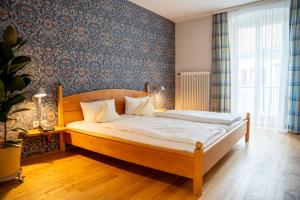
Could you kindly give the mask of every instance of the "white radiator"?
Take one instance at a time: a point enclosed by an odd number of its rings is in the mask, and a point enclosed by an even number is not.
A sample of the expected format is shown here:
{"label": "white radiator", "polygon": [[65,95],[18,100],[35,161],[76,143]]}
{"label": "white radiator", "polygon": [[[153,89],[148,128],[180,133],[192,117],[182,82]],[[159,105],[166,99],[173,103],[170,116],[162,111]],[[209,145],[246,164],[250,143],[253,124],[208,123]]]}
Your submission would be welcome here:
{"label": "white radiator", "polygon": [[176,98],[175,107],[176,109],[187,110],[194,110],[209,111],[210,84],[210,73],[208,72],[182,72],[177,74],[176,79]]}

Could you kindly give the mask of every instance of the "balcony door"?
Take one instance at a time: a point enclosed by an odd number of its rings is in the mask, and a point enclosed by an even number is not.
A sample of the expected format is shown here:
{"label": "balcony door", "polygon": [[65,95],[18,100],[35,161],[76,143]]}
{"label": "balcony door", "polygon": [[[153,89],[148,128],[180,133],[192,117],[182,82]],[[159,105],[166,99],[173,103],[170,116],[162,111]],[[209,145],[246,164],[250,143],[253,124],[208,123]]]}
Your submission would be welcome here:
{"label": "balcony door", "polygon": [[231,108],[233,113],[241,113],[250,112],[253,117],[253,124],[258,126],[278,128],[283,130],[285,125],[288,69],[289,15],[289,1],[282,1],[270,4],[242,10],[234,12],[229,15],[229,24],[231,59],[232,81],[232,104]]}

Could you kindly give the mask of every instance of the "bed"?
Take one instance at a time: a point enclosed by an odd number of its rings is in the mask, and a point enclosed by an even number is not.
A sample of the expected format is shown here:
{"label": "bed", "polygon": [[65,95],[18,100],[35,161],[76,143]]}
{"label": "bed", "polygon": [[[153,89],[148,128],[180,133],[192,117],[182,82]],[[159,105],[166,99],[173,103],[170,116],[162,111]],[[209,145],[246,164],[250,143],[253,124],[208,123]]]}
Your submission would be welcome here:
{"label": "bed", "polygon": [[[62,96],[62,85],[59,85],[58,92],[58,120],[60,126],[65,126],[66,130],[60,142],[69,144],[119,159],[170,173],[189,178],[193,180],[193,192],[197,194],[202,194],[202,176],[217,163],[242,137],[245,137],[245,142],[249,141],[249,134],[250,116],[247,112],[246,117],[233,125],[223,128],[224,132],[212,135],[204,140],[198,141],[191,143],[184,143],[176,141],[166,141],[141,132],[130,131],[125,133],[121,128],[115,128],[122,126],[122,124],[137,120],[145,116],[128,116],[124,115],[118,123],[104,124],[90,124],[83,121],[83,117],[80,105],[80,102],[85,102],[115,98],[116,111],[120,114],[124,114],[125,108],[125,96],[134,97],[142,97],[149,96],[150,92],[148,83],[146,84],[145,91],[141,91],[124,89],[115,89],[99,90],[77,94],[70,96]],[[166,119],[160,118],[167,124],[176,123],[176,119]],[[157,118],[148,117],[148,121],[154,124]],[[197,130],[197,124],[195,124],[195,130]]]}

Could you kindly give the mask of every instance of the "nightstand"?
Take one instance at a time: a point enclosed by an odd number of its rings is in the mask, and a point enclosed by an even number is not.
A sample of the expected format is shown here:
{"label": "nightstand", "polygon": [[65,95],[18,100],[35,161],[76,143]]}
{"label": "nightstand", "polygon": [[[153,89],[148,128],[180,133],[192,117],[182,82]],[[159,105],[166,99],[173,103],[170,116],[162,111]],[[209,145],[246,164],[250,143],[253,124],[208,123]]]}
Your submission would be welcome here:
{"label": "nightstand", "polygon": [[45,131],[43,132],[39,129],[35,129],[27,130],[28,134],[26,134],[27,137],[31,137],[38,136],[47,135],[48,137],[48,141],[50,140],[53,134],[58,134],[59,136],[59,143],[60,151],[65,151],[65,144],[63,138],[63,134],[67,128],[59,126],[54,126],[54,130],[49,131]]}

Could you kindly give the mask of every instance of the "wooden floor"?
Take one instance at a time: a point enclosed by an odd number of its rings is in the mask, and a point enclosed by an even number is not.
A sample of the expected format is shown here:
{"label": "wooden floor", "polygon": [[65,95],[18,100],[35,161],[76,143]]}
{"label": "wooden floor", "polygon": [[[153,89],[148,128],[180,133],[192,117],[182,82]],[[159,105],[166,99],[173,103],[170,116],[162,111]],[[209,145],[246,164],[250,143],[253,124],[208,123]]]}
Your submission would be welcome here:
{"label": "wooden floor", "polygon": [[188,179],[150,169],[121,161],[86,151],[77,149],[70,150],[64,153],[59,153],[28,160],[24,162],[23,167],[25,182],[20,185],[15,181],[0,183],[0,199],[22,199],[26,200],[55,199],[69,199],[73,200],[86,199],[90,200],[97,199],[128,199],[147,200],[160,199],[165,200],[170,199],[174,200],[193,199],[213,200],[234,199],[251,199],[255,200],[266,199],[274,200],[278,199],[291,200],[300,200],[300,136],[276,133],[271,131],[253,130],[250,144],[246,145],[243,140],[231,151],[210,171],[205,175],[203,196],[200,198],[192,194],[192,181]]}

